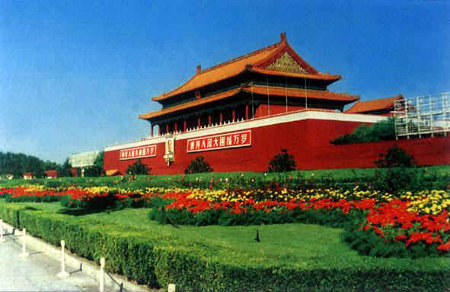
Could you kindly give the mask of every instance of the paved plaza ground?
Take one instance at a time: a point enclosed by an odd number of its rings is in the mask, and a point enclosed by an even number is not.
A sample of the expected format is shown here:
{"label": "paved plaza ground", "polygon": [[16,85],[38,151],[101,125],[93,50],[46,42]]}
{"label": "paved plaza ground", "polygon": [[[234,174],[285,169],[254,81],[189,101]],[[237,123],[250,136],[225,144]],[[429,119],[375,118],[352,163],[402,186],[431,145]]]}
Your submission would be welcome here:
{"label": "paved plaza ground", "polygon": [[[6,242],[0,243],[0,291],[99,291],[99,286],[98,281],[81,271],[66,267],[66,271],[71,274],[68,278],[61,279],[56,276],[61,270],[60,262],[46,255],[38,250],[27,250],[29,256],[25,258],[20,258],[21,250],[21,242],[19,237],[9,235],[4,237]],[[105,291],[119,291],[118,287],[105,287]]]}

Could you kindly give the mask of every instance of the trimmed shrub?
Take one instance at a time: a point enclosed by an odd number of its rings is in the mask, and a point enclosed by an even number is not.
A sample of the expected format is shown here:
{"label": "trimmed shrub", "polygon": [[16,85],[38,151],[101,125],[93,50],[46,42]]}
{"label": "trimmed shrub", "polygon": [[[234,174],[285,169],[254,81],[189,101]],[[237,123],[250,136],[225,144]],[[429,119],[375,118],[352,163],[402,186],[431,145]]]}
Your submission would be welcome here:
{"label": "trimmed shrub", "polygon": [[277,154],[269,163],[268,171],[271,172],[283,172],[292,171],[296,169],[296,163],[294,158],[292,154],[289,154],[287,149],[281,149],[281,153]]}
{"label": "trimmed shrub", "polygon": [[[318,224],[333,227],[342,227],[348,224],[348,214],[344,214],[339,210],[303,210],[296,208],[290,211],[284,207],[268,212],[248,207],[246,212],[240,213],[234,213],[229,210],[217,209],[209,210],[205,210],[201,212],[191,212],[184,208],[180,209],[175,208],[165,209],[165,207],[172,202],[161,198],[152,198],[152,211],[149,215],[149,218],[162,224],[203,226],[210,225],[220,225],[224,226],[245,225],[279,224],[286,223],[305,223]],[[356,213],[356,211],[352,211],[351,214]]]}
{"label": "trimmed shrub", "polygon": [[381,168],[404,167],[415,167],[416,165],[415,159],[404,150],[396,145],[395,145],[388,148],[385,154],[381,153],[380,152],[379,159],[374,162],[377,167]]}
{"label": "trimmed shrub", "polygon": [[121,207],[120,202],[115,196],[114,193],[105,193],[100,196],[95,196],[83,199],[72,199],[71,195],[60,196],[61,205],[68,208],[81,208],[93,210],[101,210]]}
{"label": "trimmed shrub", "polygon": [[205,159],[203,156],[199,156],[192,160],[184,172],[187,174],[199,173],[203,173],[212,172],[213,170],[210,165]]}
{"label": "trimmed shrub", "polygon": [[6,202],[57,202],[61,201],[61,196],[54,196],[50,195],[44,196],[24,196],[12,197],[12,195],[7,193],[4,197]]}
{"label": "trimmed shrub", "polygon": [[373,187],[378,190],[385,192],[392,193],[397,193],[402,190],[416,190],[423,189],[425,182],[421,178],[420,173],[408,168],[390,168],[385,171],[375,171],[375,178],[373,182]]}
{"label": "trimmed shrub", "polygon": [[126,173],[132,175],[148,175],[151,169],[139,159],[134,163],[132,164],[127,168]]}

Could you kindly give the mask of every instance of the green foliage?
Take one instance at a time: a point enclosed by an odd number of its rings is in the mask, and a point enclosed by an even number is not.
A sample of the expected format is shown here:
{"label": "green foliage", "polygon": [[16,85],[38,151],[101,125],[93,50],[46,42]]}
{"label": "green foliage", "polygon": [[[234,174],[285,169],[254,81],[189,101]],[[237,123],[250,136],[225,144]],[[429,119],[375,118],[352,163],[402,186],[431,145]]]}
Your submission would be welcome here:
{"label": "green foliage", "polygon": [[359,254],[377,257],[384,257],[386,258],[391,257],[404,258],[409,257],[413,258],[428,257],[436,257],[440,254],[437,249],[438,243],[434,243],[430,246],[422,242],[417,242],[412,244],[407,247],[404,243],[395,239],[395,233],[389,234],[384,234],[384,237],[379,237],[373,229],[367,230],[362,230],[363,227],[367,222],[364,217],[353,217],[350,224],[346,225],[344,236],[344,240],[348,243],[350,247],[358,251]]}
{"label": "green foliage", "polygon": [[396,145],[395,145],[388,148],[385,154],[381,153],[380,152],[379,159],[374,162],[377,167],[381,168],[404,167],[415,167],[416,165],[415,159],[404,150]]}
{"label": "green foliage", "polygon": [[23,177],[23,174],[29,172],[33,173],[34,177],[41,178],[45,177],[45,173],[44,170],[48,170],[51,166],[52,167],[58,164],[48,161],[44,161],[36,157],[19,153],[14,153],[8,152],[6,153],[0,152],[0,175],[5,174],[12,174],[15,178],[19,178]]}
{"label": "green foliage", "polygon": [[145,175],[149,174],[149,173],[151,169],[139,159],[134,163],[132,164],[127,168],[126,173],[132,175],[141,175],[145,174]]}
{"label": "green foliage", "polygon": [[36,178],[45,178],[46,176],[43,166],[39,166],[41,167],[36,168],[34,172],[33,171],[33,176]]}
{"label": "green foliage", "polygon": [[203,173],[212,172],[213,170],[210,165],[205,159],[203,156],[199,156],[192,160],[184,172],[187,174]]}
{"label": "green foliage", "polygon": [[200,212],[191,212],[184,209],[178,209],[172,208],[167,210],[163,208],[171,202],[167,200],[160,199],[160,201],[154,201],[152,205],[153,209],[149,216],[150,220],[155,220],[162,224],[203,226],[210,225],[232,226],[239,225],[261,225],[291,223],[302,223],[319,224],[332,227],[344,227],[348,222],[348,215],[343,214],[338,210],[325,211],[309,210],[302,210],[298,208],[292,210],[288,210],[283,207],[277,210],[272,211],[268,213],[262,210],[258,210],[247,208],[247,212],[243,213],[233,213],[228,210],[207,210]]}
{"label": "green foliage", "polygon": [[347,228],[344,234],[344,240],[348,243],[350,247],[358,251],[359,254],[363,255],[367,255],[381,257],[390,257],[394,256],[399,258],[406,257],[414,255],[414,254],[409,253],[407,249],[404,244],[400,242],[392,243],[388,244],[385,240],[377,236],[375,232],[371,232],[360,230],[353,225],[352,225]]}
{"label": "green foliage", "polygon": [[98,177],[104,175],[105,173],[102,167],[100,167],[96,165],[91,165],[93,166],[86,167],[84,170],[84,176],[87,177]]}
{"label": "green foliage", "polygon": [[60,177],[71,177],[72,175],[71,171],[70,171],[72,167],[68,159],[66,159],[64,163],[59,167],[57,169],[57,176]]}
{"label": "green foliage", "polygon": [[375,178],[373,182],[374,187],[379,190],[388,192],[395,193],[401,190],[416,190],[428,187],[427,182],[423,171],[420,171],[413,169],[416,164],[414,158],[403,149],[398,147],[399,146],[395,145],[387,149],[386,154],[380,153],[379,159],[374,162],[380,169],[387,168],[387,170],[375,172]]}
{"label": "green foliage", "polygon": [[296,163],[294,158],[292,154],[289,154],[287,149],[281,149],[281,153],[277,154],[269,163],[268,171],[271,172],[285,172],[292,171],[296,169]]}
{"label": "green foliage", "polygon": [[385,192],[394,193],[398,193],[399,191],[406,190],[412,191],[417,190],[426,189],[428,185],[426,181],[422,179],[422,173],[414,170],[415,169],[401,168],[390,168],[385,171],[377,171],[375,174],[375,178],[373,182],[373,187],[378,190]]}
{"label": "green foliage", "polygon": [[76,200],[72,199],[70,195],[60,196],[61,205],[68,208],[81,208],[91,210],[101,210],[118,208],[120,206],[119,202],[112,193],[108,193],[101,196],[93,196],[92,198],[80,200]]}
{"label": "green foliage", "polygon": [[101,151],[96,158],[94,162],[94,166],[98,166],[96,167],[103,169],[104,167],[104,151]]}
{"label": "green foliage", "polygon": [[86,167],[84,170],[84,176],[87,177],[97,177],[105,175],[104,168],[104,151],[101,151],[97,157],[96,158],[92,166]]}
{"label": "green foliage", "polygon": [[57,170],[59,166],[59,164],[55,162],[49,161],[45,161],[44,164],[44,169],[45,171],[50,170]]}
{"label": "green foliage", "polygon": [[364,124],[356,128],[352,134],[341,136],[329,142],[332,144],[338,145],[360,143],[382,141],[387,141],[395,139],[395,122],[394,118],[390,118],[387,120],[378,122],[369,126]]}
{"label": "green foliage", "polygon": [[[303,189],[329,187],[344,189],[351,189],[357,184],[361,189],[372,188],[380,186],[383,188],[385,174],[389,172],[389,168],[366,168],[362,169],[340,169],[318,170],[298,170],[287,173],[260,173],[254,172],[210,173],[179,175],[144,175],[134,176],[126,175],[122,177],[68,177],[49,180],[45,179],[21,180],[0,180],[1,185],[10,187],[26,184],[37,184],[49,187],[64,187],[77,186],[81,187],[106,186],[135,190],[150,187],[202,188],[223,189],[236,188],[261,189],[277,182],[279,186],[297,189]],[[414,173],[415,177],[411,186],[416,190],[421,189],[446,189],[450,178],[450,166],[438,166],[407,168],[406,171]]]}
{"label": "green foliage", "polygon": [[24,196],[12,197],[12,195],[7,193],[4,196],[6,202],[53,202],[57,202],[61,200],[61,198],[57,196],[50,196],[52,195],[44,196]]}
{"label": "green foliage", "polygon": [[[235,227],[217,229],[193,228],[187,230],[170,226],[160,229],[156,226],[150,226],[146,229],[139,229],[143,220],[127,213],[122,217],[117,216],[121,211],[99,214],[83,215],[82,220],[78,217],[61,214],[61,210],[46,206],[31,208],[16,204],[5,204],[0,201],[0,217],[18,228],[26,228],[31,233],[57,246],[63,238],[69,251],[97,262],[102,257],[106,258],[108,272],[119,273],[130,279],[154,288],[165,287],[170,283],[177,283],[177,290],[186,291],[383,291],[445,291],[449,286],[447,262],[443,259],[426,258],[422,260],[402,259],[378,259],[371,257],[361,257],[345,248],[336,252],[333,248],[342,244],[337,240],[331,240],[325,235],[335,230],[314,227],[311,234],[319,234],[325,243],[313,241],[309,245],[305,245],[306,240],[311,237],[297,232],[310,226],[305,225],[293,230],[287,238],[280,236],[296,225],[262,226],[258,227],[261,234],[261,243],[254,242],[255,228],[245,227],[248,232],[243,232]],[[289,240],[296,243],[290,246],[297,252],[270,254],[274,251],[266,249],[272,236],[279,228],[284,231],[276,234],[272,244],[276,242],[284,245]],[[295,258],[303,249],[307,249],[308,258]],[[272,248],[279,252],[285,249],[275,244]],[[227,233],[233,240],[223,241]],[[231,246],[236,242],[242,243],[232,249]],[[329,253],[322,253],[325,246]],[[127,219],[129,226],[122,223]],[[303,244],[297,247],[299,240]]]}

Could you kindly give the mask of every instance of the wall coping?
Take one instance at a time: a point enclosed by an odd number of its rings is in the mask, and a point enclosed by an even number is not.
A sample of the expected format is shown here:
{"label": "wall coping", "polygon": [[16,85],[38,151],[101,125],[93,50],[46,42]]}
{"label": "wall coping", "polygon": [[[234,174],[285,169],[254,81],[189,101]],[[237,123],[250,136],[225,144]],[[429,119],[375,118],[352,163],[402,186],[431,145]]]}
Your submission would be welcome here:
{"label": "wall coping", "polygon": [[226,124],[218,126],[208,127],[188,132],[170,134],[153,137],[143,140],[118,144],[105,147],[105,152],[155,144],[164,143],[167,137],[173,137],[177,140],[181,140],[205,136],[256,128],[273,125],[305,120],[325,120],[351,122],[370,123],[374,123],[389,119],[385,116],[360,114],[353,114],[330,112],[310,110],[301,110],[301,111],[278,114],[273,116]]}

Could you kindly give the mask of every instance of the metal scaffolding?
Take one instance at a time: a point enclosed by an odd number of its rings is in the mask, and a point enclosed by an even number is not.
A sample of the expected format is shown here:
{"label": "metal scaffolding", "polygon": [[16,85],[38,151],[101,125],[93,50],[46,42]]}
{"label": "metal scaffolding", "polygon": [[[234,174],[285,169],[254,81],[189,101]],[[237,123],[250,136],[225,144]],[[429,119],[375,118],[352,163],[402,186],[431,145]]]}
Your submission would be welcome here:
{"label": "metal scaffolding", "polygon": [[425,136],[446,135],[450,130],[450,92],[446,92],[436,95],[428,95],[411,98],[407,98],[396,101],[394,106],[395,128],[396,138],[404,137],[408,138],[417,136],[420,137]]}

